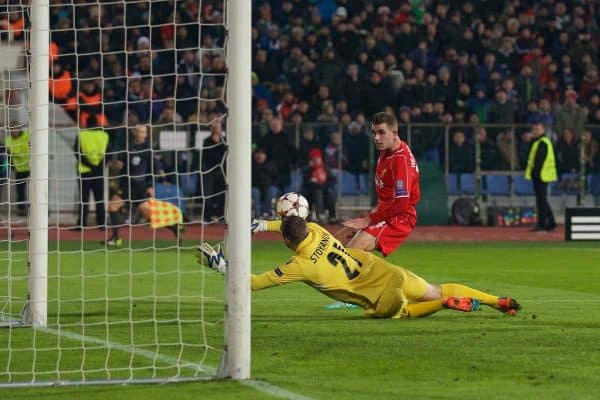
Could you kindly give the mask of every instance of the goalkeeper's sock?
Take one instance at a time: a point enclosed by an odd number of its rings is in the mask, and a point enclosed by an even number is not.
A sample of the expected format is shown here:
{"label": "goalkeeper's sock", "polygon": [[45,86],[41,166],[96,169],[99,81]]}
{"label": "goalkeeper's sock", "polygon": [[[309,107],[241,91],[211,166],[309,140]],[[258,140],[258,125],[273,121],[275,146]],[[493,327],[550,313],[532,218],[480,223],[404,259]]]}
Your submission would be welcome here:
{"label": "goalkeeper's sock", "polygon": [[430,301],[414,303],[411,303],[406,306],[402,313],[402,315],[398,315],[398,317],[403,318],[413,318],[424,317],[430,315],[439,311],[443,309],[443,305],[441,300],[433,300],[435,301]]}
{"label": "goalkeeper's sock", "polygon": [[458,297],[468,297],[478,299],[480,303],[495,308],[497,305],[498,297],[463,285],[450,283],[440,285],[442,289],[442,298],[444,299],[451,296]]}

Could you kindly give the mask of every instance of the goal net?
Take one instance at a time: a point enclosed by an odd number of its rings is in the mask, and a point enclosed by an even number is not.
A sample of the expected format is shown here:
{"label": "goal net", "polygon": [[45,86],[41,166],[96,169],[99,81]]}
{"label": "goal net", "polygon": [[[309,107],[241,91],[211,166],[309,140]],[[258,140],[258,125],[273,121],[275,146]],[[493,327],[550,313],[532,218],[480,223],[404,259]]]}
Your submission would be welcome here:
{"label": "goal net", "polygon": [[[200,241],[222,241],[225,234],[227,132],[226,116],[227,56],[226,1],[152,0],[76,1],[20,0],[0,4],[0,104],[0,343],[0,386],[169,381],[211,378],[224,356],[223,280],[196,264],[195,247]],[[45,56],[48,63],[47,73],[39,72]],[[39,22],[48,11],[48,25]],[[48,109],[48,122],[41,118]]]}

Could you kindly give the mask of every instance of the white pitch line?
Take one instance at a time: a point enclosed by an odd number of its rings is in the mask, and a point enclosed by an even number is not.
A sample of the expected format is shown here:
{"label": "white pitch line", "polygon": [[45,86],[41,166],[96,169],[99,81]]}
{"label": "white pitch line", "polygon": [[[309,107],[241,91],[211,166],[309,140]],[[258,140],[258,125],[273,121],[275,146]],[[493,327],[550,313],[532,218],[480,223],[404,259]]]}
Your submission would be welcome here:
{"label": "white pitch line", "polygon": [[[192,369],[198,372],[199,371],[206,375],[216,375],[216,368],[199,364],[170,356],[135,347],[136,346],[126,345],[116,342],[109,341],[64,330],[59,330],[51,328],[39,328],[40,331],[47,333],[77,341],[82,341],[99,345],[112,349],[136,355],[152,360],[158,360],[170,364]],[[312,400],[311,398],[287,390],[264,381],[250,380],[238,381],[238,383],[258,391],[276,397],[291,400]]]}

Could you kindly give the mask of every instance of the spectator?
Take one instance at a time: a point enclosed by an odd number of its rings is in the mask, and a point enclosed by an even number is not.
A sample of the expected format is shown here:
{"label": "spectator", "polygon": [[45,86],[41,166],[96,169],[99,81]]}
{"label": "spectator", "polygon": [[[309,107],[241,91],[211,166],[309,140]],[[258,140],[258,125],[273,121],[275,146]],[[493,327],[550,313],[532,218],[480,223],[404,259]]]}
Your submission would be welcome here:
{"label": "spectator", "polygon": [[514,160],[516,166],[521,169],[525,169],[527,165],[529,152],[531,147],[534,136],[531,130],[525,130],[521,133],[520,137],[516,138],[517,142],[515,146],[516,150],[516,156]]}
{"label": "spectator", "polygon": [[346,169],[351,173],[357,176],[359,175],[368,173],[369,169],[368,161],[369,157],[369,150],[371,143],[369,136],[365,132],[364,126],[363,126],[357,122],[352,122],[343,136],[344,151],[347,162]]}
{"label": "spectator", "polygon": [[559,85],[558,79],[552,78],[544,88],[543,91],[543,98],[547,100],[551,103],[552,107],[558,106],[560,104],[562,97]]}
{"label": "spectator", "polygon": [[364,87],[361,97],[362,106],[366,115],[371,115],[389,105],[394,103],[391,88],[382,84],[380,74],[374,71],[371,75],[370,83]]}
{"label": "spectator", "polygon": [[279,75],[279,69],[277,65],[273,62],[269,62],[268,58],[268,54],[266,50],[261,49],[257,51],[255,59],[252,66],[253,70],[257,75],[260,81],[274,82]]}
{"label": "spectator", "polygon": [[558,140],[556,146],[556,157],[557,171],[559,175],[567,173],[575,173],[579,171],[580,167],[580,156],[579,141],[576,139],[572,130],[567,128],[563,131],[563,135]]}
{"label": "spectator", "polygon": [[[66,104],[74,95],[72,75],[68,69],[64,69],[60,63],[53,63],[51,69],[51,75],[49,79],[49,89],[50,99],[56,104]],[[71,103],[75,100],[73,99]]]}
{"label": "spectator", "polygon": [[278,195],[278,191],[275,183],[277,180],[277,171],[273,163],[268,160],[266,152],[261,148],[257,148],[253,154],[252,173],[252,195],[254,218],[269,217],[274,216],[273,207]]}
{"label": "spectator", "polygon": [[585,130],[583,137],[583,143],[584,149],[583,151],[585,163],[585,169],[587,174],[597,174],[600,170],[600,145],[596,139],[594,139],[590,130]]}
{"label": "spectator", "polygon": [[266,100],[266,105],[270,108],[274,108],[275,106],[274,100],[271,93],[268,88],[264,85],[260,83],[258,76],[255,72],[252,72],[251,83],[252,81],[252,95],[253,109],[258,107],[257,103],[261,100]]}
{"label": "spectator", "polygon": [[521,69],[520,75],[517,77],[516,84],[516,89],[521,96],[525,105],[532,101],[538,101],[541,97],[541,88],[538,82],[533,75],[532,67],[528,65],[524,65]]}
{"label": "spectator", "polygon": [[597,65],[589,64],[586,69],[585,75],[581,84],[579,94],[583,102],[586,103],[589,101],[593,93],[597,92],[600,84],[600,80],[598,74],[598,70],[596,66]]}
{"label": "spectator", "polygon": [[182,124],[183,120],[182,116],[177,113],[172,105],[169,105],[164,108],[159,117],[157,121],[156,120],[157,124],[161,125]]}
{"label": "spectator", "polygon": [[577,104],[577,95],[574,90],[568,89],[565,94],[565,102],[558,110],[557,115],[556,128],[558,136],[562,136],[567,128],[571,129],[577,138],[581,137],[583,133],[583,129],[586,118],[585,111],[581,106]]}
{"label": "spectator", "polygon": [[82,80],[81,87],[79,94],[79,123],[80,127],[85,128],[88,126],[88,118],[93,115],[97,123],[101,126],[107,126],[108,124],[102,110],[102,94],[97,82],[96,79],[85,79],[87,80]]}
{"label": "spectator", "polygon": [[477,115],[481,123],[486,123],[488,119],[488,115],[491,103],[486,97],[485,88],[481,85],[476,85],[474,89],[475,89],[475,96],[468,99],[466,105],[467,110]]}
{"label": "spectator", "polygon": [[349,64],[347,68],[346,74],[343,85],[343,95],[348,104],[348,110],[351,112],[355,112],[359,111],[362,105],[361,98],[361,93],[363,85],[360,79],[359,75],[358,64]]}
{"label": "spectator", "polygon": [[527,122],[529,124],[540,123],[544,126],[545,134],[550,137],[552,137],[554,133],[554,126],[556,121],[556,117],[552,111],[550,101],[547,99],[543,99],[539,101],[539,106],[538,110],[533,113],[528,117]]}
{"label": "spectator", "polygon": [[304,169],[308,167],[309,158],[309,154],[311,150],[315,148],[319,149],[323,148],[320,142],[316,136],[313,128],[309,126],[304,129],[300,141],[298,152],[298,164],[300,169]]}
{"label": "spectator", "polygon": [[[475,83],[477,79],[477,68],[475,64],[470,61],[469,54],[465,51],[461,51],[459,55],[457,63],[453,67],[451,73],[455,80],[457,84],[466,84],[471,85]],[[471,32],[468,28],[466,31]]]}
{"label": "spectator", "polygon": [[496,94],[496,99],[490,106],[488,114],[488,122],[494,124],[501,125],[493,129],[494,134],[490,131],[493,137],[499,134],[505,134],[512,128],[516,121],[517,115],[517,105],[513,101],[509,101],[507,93],[502,88]]}
{"label": "spectator", "polygon": [[485,171],[492,170],[496,170],[498,166],[498,150],[495,143],[490,140],[487,134],[487,130],[483,127],[479,127],[475,129],[475,135],[476,139],[479,143],[480,149],[480,159],[481,161],[480,168]]}
{"label": "spectator", "polygon": [[341,89],[340,81],[343,76],[344,66],[336,57],[336,51],[331,47],[329,47],[325,50],[323,59],[317,66],[314,77],[316,83],[320,85],[324,85],[330,88],[336,93]]}
{"label": "spectator", "polygon": [[284,133],[282,120],[276,117],[271,120],[269,132],[259,141],[258,145],[265,150],[267,154],[267,158],[273,162],[278,172],[278,179],[275,185],[280,193],[284,193],[291,190],[291,176],[292,170],[296,168],[297,158],[297,150],[292,144],[288,136]]}
{"label": "spectator", "polygon": [[[127,144],[126,151],[119,154],[117,160],[112,163],[111,170],[116,174],[120,176],[122,181],[120,186],[122,195],[130,200],[130,208],[133,213],[139,204],[148,198],[147,189],[153,186],[153,176],[165,174],[158,165],[154,165],[153,171],[153,159],[149,139],[148,126],[140,124],[134,127],[132,137]],[[134,223],[137,218],[134,218]]]}
{"label": "spectator", "polygon": [[467,143],[464,133],[461,131],[456,131],[453,135],[452,143],[450,145],[450,150],[449,171],[452,173],[472,173],[474,170],[474,150],[472,146]]}
{"label": "spectator", "polygon": [[210,127],[210,136],[206,138],[203,142],[201,158],[202,164],[201,177],[202,181],[201,186],[202,190],[200,194],[203,198],[204,202],[204,210],[203,215],[205,223],[210,223],[218,221],[224,217],[224,205],[226,184],[225,179],[225,162],[226,146],[223,139],[223,134],[222,125],[220,120],[214,120]]}
{"label": "spectator", "polygon": [[[302,52],[301,47],[294,45],[290,51],[290,56],[284,59],[282,63],[282,72],[287,76],[293,81],[298,81],[302,74],[302,68],[305,61],[305,56]],[[297,27],[293,29],[301,30],[302,28]]]}
{"label": "spectator", "polygon": [[325,145],[324,152],[322,156],[324,162],[326,167],[338,175],[341,171],[341,169],[346,169],[347,161],[345,156],[342,152],[342,137],[340,133],[335,131],[330,134],[329,142]]}
{"label": "spectator", "polygon": [[[309,151],[309,160],[308,167],[304,170],[303,185],[303,190],[309,202],[314,208],[319,223],[324,223],[328,222],[332,223],[337,222],[336,213],[337,192],[335,182],[335,176],[327,167],[323,160],[322,150],[315,148]],[[326,220],[329,216],[329,221]]]}
{"label": "spectator", "polygon": [[332,101],[325,101],[322,105],[322,111],[317,118],[317,122],[333,125],[338,123],[338,118],[336,114],[334,106]]}
{"label": "spectator", "polygon": [[287,121],[292,113],[297,107],[297,100],[294,96],[291,90],[285,92],[281,101],[276,108],[279,115],[284,121]]}

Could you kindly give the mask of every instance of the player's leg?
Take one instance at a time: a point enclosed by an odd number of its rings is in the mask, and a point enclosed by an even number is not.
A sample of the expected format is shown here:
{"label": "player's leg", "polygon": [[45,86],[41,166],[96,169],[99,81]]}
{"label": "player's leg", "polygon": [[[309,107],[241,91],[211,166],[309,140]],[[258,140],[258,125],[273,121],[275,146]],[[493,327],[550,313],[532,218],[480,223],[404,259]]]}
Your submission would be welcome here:
{"label": "player's leg", "polygon": [[327,189],[325,193],[326,201],[325,200],[326,207],[329,213],[329,223],[332,224],[338,223],[339,221],[337,217],[336,204],[337,206],[337,190],[334,190],[333,185]]}
{"label": "player's leg", "polygon": [[274,205],[278,197],[278,190],[276,186],[268,186],[265,193],[263,203],[263,213],[268,213],[269,217],[275,215]]}
{"label": "player's leg", "polygon": [[377,239],[370,233],[364,230],[361,230],[357,232],[347,244],[346,247],[351,248],[361,249],[367,251],[372,251],[376,249],[377,243]]}
{"label": "player's leg", "polygon": [[314,185],[312,189],[313,196],[313,205],[315,208],[317,220],[321,224],[325,223],[325,190],[322,186],[318,185]]}
{"label": "player's leg", "polygon": [[480,303],[488,306],[503,312],[507,312],[512,313],[520,308],[519,304],[515,299],[508,297],[499,297],[464,285],[452,283],[447,283],[440,285],[442,293],[442,299],[446,299],[452,297],[468,297],[478,299]]}
{"label": "player's leg", "polygon": [[81,196],[79,206],[78,219],[77,226],[82,228],[87,225],[87,220],[89,205],[89,197],[91,189],[90,178],[85,174],[80,174],[80,192]]}
{"label": "player's leg", "polygon": [[253,186],[251,189],[251,194],[253,206],[254,214],[254,218],[258,219],[262,217],[262,198],[260,189],[257,187]]}
{"label": "player's leg", "polygon": [[27,189],[27,185],[29,180],[30,174],[29,172],[16,172],[16,181],[17,203],[18,215],[21,216],[27,215],[26,208],[27,210],[27,195],[26,197]]}
{"label": "player's leg", "polygon": [[[409,236],[413,229],[414,225],[404,218],[397,217],[390,221],[384,221],[367,227],[363,230],[358,232],[353,239],[349,242],[347,247],[354,248],[359,248],[367,251],[378,250],[386,257],[397,249]],[[361,231],[371,236],[362,236]]]}
{"label": "player's leg", "polygon": [[96,209],[96,223],[99,228],[103,229],[106,223],[105,216],[104,193],[104,180],[103,176],[99,176],[101,177],[96,177],[90,180],[91,186],[95,201]]}
{"label": "player's leg", "polygon": [[121,212],[122,208],[126,205],[124,201],[119,194],[114,193],[110,198],[107,209],[108,210],[109,222],[111,226],[112,230],[112,234],[110,239],[106,243],[107,245],[112,246],[120,247],[122,244],[122,240],[120,236],[120,225],[122,224],[123,220]]}
{"label": "player's leg", "polygon": [[426,316],[442,309],[447,308],[467,312],[473,311],[479,309],[479,299],[473,296],[469,296],[466,292],[461,295],[448,296],[444,296],[443,290],[442,286],[430,283],[414,273],[403,268],[399,268],[399,273],[402,278],[402,289],[408,300],[415,302],[407,305],[407,312],[409,316]]}
{"label": "player's leg", "polygon": [[[137,211],[143,216],[147,219],[150,220],[151,214],[150,202],[148,201],[144,201],[137,204]],[[132,201],[132,205],[135,204]]]}

